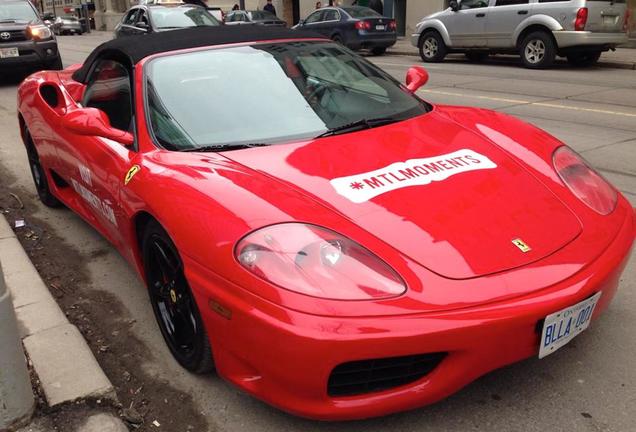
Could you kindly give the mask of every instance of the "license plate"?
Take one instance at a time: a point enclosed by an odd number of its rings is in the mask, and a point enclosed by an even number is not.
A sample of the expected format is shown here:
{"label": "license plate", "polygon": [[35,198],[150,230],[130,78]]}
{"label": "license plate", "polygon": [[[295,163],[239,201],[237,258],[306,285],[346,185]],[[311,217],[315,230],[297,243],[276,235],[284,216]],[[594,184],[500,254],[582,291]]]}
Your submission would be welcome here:
{"label": "license plate", "polygon": [[377,30],[385,30],[385,25],[376,25],[375,28]]}
{"label": "license plate", "polygon": [[601,291],[593,296],[585,300],[574,305],[549,315],[545,319],[540,343],[539,358],[542,358],[554,352],[571,341],[575,337],[582,332],[589,326],[594,309],[601,295]]}
{"label": "license plate", "polygon": [[603,16],[603,24],[606,25],[612,26],[616,24],[616,16]]}
{"label": "license plate", "polygon": [[0,58],[4,58],[17,57],[19,56],[19,53],[18,48],[12,48],[14,47],[10,48],[0,48]]}

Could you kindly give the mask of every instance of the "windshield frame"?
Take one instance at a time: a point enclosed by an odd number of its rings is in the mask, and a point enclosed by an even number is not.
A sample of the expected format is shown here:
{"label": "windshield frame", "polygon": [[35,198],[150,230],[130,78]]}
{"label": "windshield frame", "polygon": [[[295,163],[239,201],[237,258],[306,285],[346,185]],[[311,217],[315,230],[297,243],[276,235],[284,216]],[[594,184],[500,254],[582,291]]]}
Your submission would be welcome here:
{"label": "windshield frame", "polygon": [[[321,38],[295,38],[291,39],[268,40],[234,43],[177,50],[154,54],[143,59],[139,65],[139,77],[142,81],[141,86],[142,94],[141,98],[143,113],[146,131],[156,148],[174,152],[192,152],[196,149],[172,149],[162,145],[156,134],[152,123],[149,96],[150,97],[148,68],[154,61],[161,58],[206,51],[212,51],[238,47],[278,44],[285,44],[297,42],[306,42],[332,44],[332,41]],[[420,98],[416,93],[408,93],[422,105],[423,111],[420,115],[412,116],[398,120],[398,123],[428,114],[434,110],[434,105]],[[322,139],[316,136],[299,136],[282,139],[266,144],[270,146]],[[385,78],[403,90],[408,92],[405,85],[383,70],[368,60],[365,60],[369,65]],[[237,150],[231,145],[225,150],[218,150],[217,152]],[[228,144],[247,144],[237,141]],[[348,51],[346,47],[339,47]],[[198,147],[204,148],[205,144]]]}

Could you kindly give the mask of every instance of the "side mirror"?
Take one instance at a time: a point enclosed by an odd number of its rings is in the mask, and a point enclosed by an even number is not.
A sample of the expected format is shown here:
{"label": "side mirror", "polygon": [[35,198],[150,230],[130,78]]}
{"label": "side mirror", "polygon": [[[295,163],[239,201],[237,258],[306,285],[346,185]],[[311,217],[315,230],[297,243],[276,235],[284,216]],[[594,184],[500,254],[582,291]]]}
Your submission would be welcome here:
{"label": "side mirror", "polygon": [[305,24],[305,20],[304,19],[300,19],[298,23],[298,25],[302,26],[303,25]]}
{"label": "side mirror", "polygon": [[459,4],[457,0],[451,0],[449,4],[449,5],[451,9],[452,10],[456,12],[459,10]]}
{"label": "side mirror", "polygon": [[139,22],[134,26],[137,27],[139,29],[147,32],[149,30],[149,26],[147,23],[143,22]]}
{"label": "side mirror", "polygon": [[408,90],[412,93],[414,93],[428,81],[429,77],[427,71],[423,68],[419,66],[412,66],[407,70],[406,79],[406,86]]}
{"label": "side mirror", "polygon": [[68,130],[76,134],[86,136],[95,136],[109,139],[120,143],[126,146],[132,145],[134,141],[134,137],[131,133],[112,127],[106,114],[101,110],[94,108],[81,108],[69,112],[61,118],[62,126]]}

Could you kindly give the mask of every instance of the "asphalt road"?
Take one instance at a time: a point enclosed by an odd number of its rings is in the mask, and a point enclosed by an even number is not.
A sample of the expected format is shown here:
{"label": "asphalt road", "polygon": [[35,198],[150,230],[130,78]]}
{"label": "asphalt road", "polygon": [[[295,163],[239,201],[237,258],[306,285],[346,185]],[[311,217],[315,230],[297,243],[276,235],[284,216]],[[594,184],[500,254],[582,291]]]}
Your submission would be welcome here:
{"label": "asphalt road", "polygon": [[[636,279],[636,261],[633,257],[622,279],[620,291],[607,313],[569,346],[542,360],[532,359],[489,374],[448,399],[430,407],[374,420],[345,423],[319,423],[292,417],[241,393],[215,375],[200,377],[187,374],[172,360],[155,324],[144,287],[130,268],[111,246],[78,217],[67,211],[41,208],[36,215],[47,222],[72,247],[91,259],[89,266],[93,289],[108,291],[121,299],[131,317],[136,318],[135,333],[150,348],[143,366],[151,373],[192,394],[201,412],[207,416],[212,430],[227,431],[415,431],[603,431],[636,432]],[[531,71],[519,68],[514,60],[476,65],[452,59],[443,64],[426,65],[431,81],[418,93],[430,102],[488,107],[516,115],[545,129],[580,152],[610,179],[636,206],[636,71],[615,69],[573,69],[561,64],[549,71]],[[25,154],[19,141],[15,104],[16,86],[0,82],[0,162],[14,177],[16,185],[26,187],[34,194]],[[65,64],[80,62],[104,35],[59,38]],[[386,56],[370,60],[402,80],[409,65],[421,64],[416,57]]]}

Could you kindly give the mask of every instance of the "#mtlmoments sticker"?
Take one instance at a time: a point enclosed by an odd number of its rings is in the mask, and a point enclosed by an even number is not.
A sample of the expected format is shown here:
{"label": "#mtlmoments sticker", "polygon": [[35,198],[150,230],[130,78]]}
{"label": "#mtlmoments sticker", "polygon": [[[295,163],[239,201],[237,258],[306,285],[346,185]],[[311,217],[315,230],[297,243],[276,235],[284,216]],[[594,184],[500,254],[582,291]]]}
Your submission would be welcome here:
{"label": "#mtlmoments sticker", "polygon": [[496,164],[487,157],[469,149],[463,149],[448,154],[418,159],[411,159],[404,162],[397,162],[382,168],[373,171],[332,179],[330,183],[338,193],[355,203],[361,203],[387,192],[406,187],[429,184],[435,181],[442,181],[456,174],[477,170],[497,168]]}

